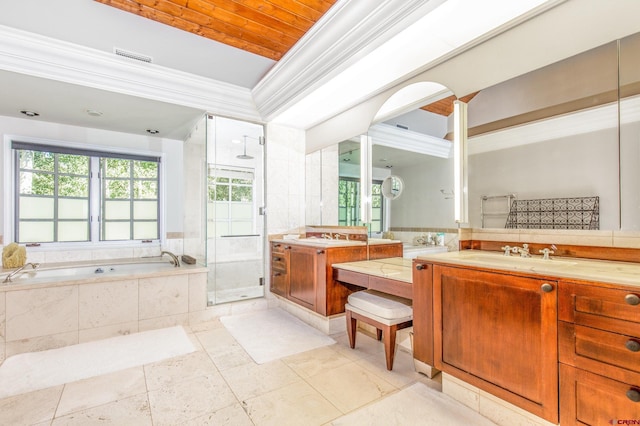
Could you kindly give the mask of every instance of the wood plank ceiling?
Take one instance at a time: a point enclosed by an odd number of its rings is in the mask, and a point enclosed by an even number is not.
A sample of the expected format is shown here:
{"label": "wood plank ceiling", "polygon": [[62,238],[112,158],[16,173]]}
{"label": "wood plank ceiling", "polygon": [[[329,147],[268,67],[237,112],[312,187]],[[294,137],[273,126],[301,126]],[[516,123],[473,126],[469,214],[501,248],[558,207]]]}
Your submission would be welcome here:
{"label": "wood plank ceiling", "polygon": [[320,19],[337,0],[136,0],[94,0],[96,1],[162,23],[277,61]]}
{"label": "wood plank ceiling", "polygon": [[458,99],[464,102],[468,102],[480,92],[475,92],[468,95],[458,98],[454,94],[448,97],[440,100],[428,105],[421,107],[421,109],[434,113],[441,115],[448,116],[453,113],[453,101]]}

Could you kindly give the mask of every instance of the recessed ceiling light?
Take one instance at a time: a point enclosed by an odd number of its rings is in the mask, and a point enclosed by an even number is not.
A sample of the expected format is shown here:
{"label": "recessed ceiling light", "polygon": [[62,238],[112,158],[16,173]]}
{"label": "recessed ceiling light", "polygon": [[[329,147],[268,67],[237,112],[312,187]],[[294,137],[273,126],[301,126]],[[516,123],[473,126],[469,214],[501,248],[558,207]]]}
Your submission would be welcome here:
{"label": "recessed ceiling light", "polygon": [[390,169],[394,166],[392,165],[386,165],[385,167],[389,169]]}
{"label": "recessed ceiling light", "polygon": [[21,110],[20,112],[25,115],[29,117],[36,117],[40,115],[38,112],[27,110]]}
{"label": "recessed ceiling light", "polygon": [[87,114],[91,116],[98,117],[103,115],[103,113],[99,111],[90,109],[85,111],[87,112]]}
{"label": "recessed ceiling light", "polygon": [[148,134],[152,134],[154,135],[159,133],[160,131],[156,129],[146,129],[146,132],[150,133]]}

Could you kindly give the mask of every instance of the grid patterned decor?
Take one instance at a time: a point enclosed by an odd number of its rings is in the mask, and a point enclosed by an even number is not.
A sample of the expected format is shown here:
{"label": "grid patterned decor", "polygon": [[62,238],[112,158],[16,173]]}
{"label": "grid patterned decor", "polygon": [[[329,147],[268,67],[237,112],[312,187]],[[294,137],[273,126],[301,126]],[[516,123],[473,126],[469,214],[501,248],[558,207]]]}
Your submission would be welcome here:
{"label": "grid patterned decor", "polygon": [[595,230],[599,229],[599,197],[590,197],[559,198],[526,200],[513,200],[510,209],[505,228],[526,229],[588,229]]}

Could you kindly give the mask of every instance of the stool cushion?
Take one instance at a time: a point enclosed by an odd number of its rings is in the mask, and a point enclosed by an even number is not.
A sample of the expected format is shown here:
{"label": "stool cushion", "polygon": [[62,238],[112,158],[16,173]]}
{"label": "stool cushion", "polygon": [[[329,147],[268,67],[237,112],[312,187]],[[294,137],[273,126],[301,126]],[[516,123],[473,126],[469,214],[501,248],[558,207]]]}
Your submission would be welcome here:
{"label": "stool cushion", "polygon": [[348,304],[361,313],[365,312],[384,319],[391,320],[402,319],[407,318],[411,319],[413,312],[410,300],[396,296],[372,290],[357,291],[348,296]]}

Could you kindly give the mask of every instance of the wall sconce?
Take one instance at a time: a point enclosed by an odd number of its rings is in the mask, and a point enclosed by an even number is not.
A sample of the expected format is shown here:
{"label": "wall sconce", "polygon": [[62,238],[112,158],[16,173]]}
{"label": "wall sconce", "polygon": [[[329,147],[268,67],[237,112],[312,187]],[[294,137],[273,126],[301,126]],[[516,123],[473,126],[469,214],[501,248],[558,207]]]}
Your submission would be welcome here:
{"label": "wall sconce", "polygon": [[362,223],[371,223],[372,213],[372,157],[372,138],[366,134],[360,136],[360,189],[361,193],[360,202],[360,219]]}
{"label": "wall sconce", "polygon": [[459,224],[464,223],[468,223],[468,216],[467,193],[468,189],[467,174],[467,104],[458,100],[453,101],[454,111],[454,126],[453,130],[454,136],[454,213],[455,221]]}

